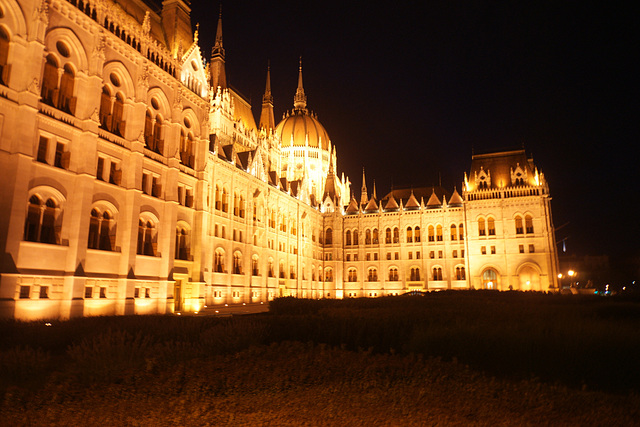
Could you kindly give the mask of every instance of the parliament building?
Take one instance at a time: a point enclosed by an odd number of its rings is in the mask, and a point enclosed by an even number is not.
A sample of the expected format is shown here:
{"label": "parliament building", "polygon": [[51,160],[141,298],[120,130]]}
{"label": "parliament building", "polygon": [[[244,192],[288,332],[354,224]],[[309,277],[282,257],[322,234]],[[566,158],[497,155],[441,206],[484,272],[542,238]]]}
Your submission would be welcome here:
{"label": "parliament building", "polygon": [[196,312],[218,305],[269,301],[277,297],[322,298],[376,297],[450,289],[557,290],[558,265],[547,181],[523,149],[472,155],[470,168],[460,174],[461,188],[428,187],[396,189],[383,196],[368,188],[364,173],[359,191],[353,192],[349,179],[338,170],[337,149],[318,117],[309,110],[300,67],[292,108],[276,124],[268,70],[258,122],[249,102],[227,84],[221,18],[218,22],[215,44],[206,62],[191,24],[189,0],[2,0],[0,8],[0,317],[17,319],[66,318],[82,316]]}

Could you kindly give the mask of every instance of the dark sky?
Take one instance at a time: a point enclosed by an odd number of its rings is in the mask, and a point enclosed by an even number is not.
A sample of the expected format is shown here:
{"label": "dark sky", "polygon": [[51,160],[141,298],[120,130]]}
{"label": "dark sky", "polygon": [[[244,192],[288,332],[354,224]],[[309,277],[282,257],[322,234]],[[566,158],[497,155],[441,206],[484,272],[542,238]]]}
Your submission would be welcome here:
{"label": "dark sky", "polygon": [[[302,55],[304,84],[309,108],[317,114],[338,150],[338,169],[350,177],[354,193],[360,192],[362,167],[366,169],[369,188],[375,177],[379,196],[385,194],[391,186],[417,186],[441,183],[450,190],[461,187],[464,172],[469,170],[472,153],[525,146],[550,183],[554,220],[559,240],[565,237],[568,251],[577,254],[639,255],[638,146],[638,43],[631,9],[580,2],[537,1],[533,2],[455,1],[400,2],[344,4],[332,1],[314,2],[300,0],[272,2],[255,1],[227,2],[222,8],[228,82],[251,100],[257,121],[259,116],[268,59],[270,63],[277,122],[293,104],[299,59]],[[192,24],[200,23],[200,44],[208,61],[215,34],[219,5],[217,1],[193,0]]]}

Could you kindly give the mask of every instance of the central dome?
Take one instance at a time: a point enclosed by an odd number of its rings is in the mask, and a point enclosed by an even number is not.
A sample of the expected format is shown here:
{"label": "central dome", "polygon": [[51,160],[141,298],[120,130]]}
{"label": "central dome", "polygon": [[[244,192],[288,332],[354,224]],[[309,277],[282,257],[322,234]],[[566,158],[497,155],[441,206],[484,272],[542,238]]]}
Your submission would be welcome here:
{"label": "central dome", "polygon": [[280,139],[282,147],[303,147],[308,144],[309,147],[320,148],[324,150],[329,150],[329,137],[325,129],[319,121],[313,116],[304,111],[298,110],[294,110],[292,114],[286,117],[276,126],[275,133]]}

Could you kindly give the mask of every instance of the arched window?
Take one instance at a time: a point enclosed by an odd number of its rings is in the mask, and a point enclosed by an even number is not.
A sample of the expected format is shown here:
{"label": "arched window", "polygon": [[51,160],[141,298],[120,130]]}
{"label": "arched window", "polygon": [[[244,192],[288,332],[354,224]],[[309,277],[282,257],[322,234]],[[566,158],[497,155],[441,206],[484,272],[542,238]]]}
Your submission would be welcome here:
{"label": "arched window", "polygon": [[121,93],[117,93],[115,101],[113,105],[113,113],[112,132],[124,138],[125,129],[124,112],[124,97]]}
{"label": "arched window", "polygon": [[224,252],[222,249],[218,249],[215,251],[214,258],[214,271],[220,273],[224,273],[225,271],[225,265]]}
{"label": "arched window", "polygon": [[294,264],[290,264],[290,279],[295,279],[296,277],[296,273],[295,266]]}
{"label": "arched window", "polygon": [[487,269],[483,274],[483,288],[486,289],[497,289],[497,274],[495,270],[491,269]]}
{"label": "arched window", "polygon": [[437,225],[436,230],[436,240],[440,242],[443,241],[443,232],[442,227],[441,225]]}
{"label": "arched window", "polygon": [[410,281],[420,281],[420,269],[416,267],[415,268],[411,268],[410,273]]}
{"label": "arched window", "polygon": [[59,109],[71,114],[74,114],[75,110],[76,99],[73,95],[75,82],[73,70],[69,64],[65,64],[60,82],[60,87],[58,107]]}
{"label": "arched window", "polygon": [[223,188],[222,195],[222,211],[226,213],[228,212],[228,193],[226,189],[227,188]]}
{"label": "arched window", "polygon": [[389,281],[397,281],[399,280],[398,275],[398,269],[394,267],[393,267],[389,269]]}
{"label": "arched window", "polygon": [[242,274],[242,254],[238,251],[233,254],[233,261],[232,274]]}
{"label": "arched window", "polygon": [[193,148],[194,144],[192,132],[187,133],[183,130],[181,130],[180,141],[180,158],[182,163],[186,166],[192,168],[194,167],[194,157]]}
{"label": "arched window", "polygon": [[495,235],[495,222],[494,218],[490,217],[487,220],[488,235],[492,236]]}
{"label": "arched window", "polygon": [[524,234],[523,221],[521,216],[516,216],[515,219],[515,224],[516,234]]}
{"label": "arched window", "polygon": [[325,233],[325,244],[328,245],[332,245],[332,229],[330,228],[328,228]]}
{"label": "arched window", "polygon": [[451,240],[453,241],[457,240],[457,228],[455,224],[452,224],[451,227]]}
{"label": "arched window", "polygon": [[462,223],[460,223],[458,229],[459,227],[459,240],[462,241],[464,240],[464,227]]}
{"label": "arched window", "polygon": [[373,244],[378,244],[379,242],[379,237],[378,230],[379,229],[375,228],[373,230]]}
{"label": "arched window", "polygon": [[139,221],[138,237],[137,248],[137,254],[151,256],[155,256],[156,252],[157,244],[156,235],[156,231],[154,223],[150,220],[141,218]]}
{"label": "arched window", "polygon": [[285,271],[284,262],[282,261],[280,261],[279,266],[279,278],[285,279]]}
{"label": "arched window", "polygon": [[325,281],[328,282],[333,282],[333,272],[330,268],[325,271]]}
{"label": "arched window", "polygon": [[407,227],[406,234],[406,242],[408,243],[412,243],[413,239],[413,234],[412,229],[411,227]]}
{"label": "arched window", "polygon": [[252,263],[251,267],[252,275],[255,276],[259,276],[259,258],[257,254],[254,254],[252,257]]}
{"label": "arched window", "polygon": [[417,225],[414,229],[414,240],[416,243],[420,243],[421,241],[420,227],[418,226]]}
{"label": "arched window", "polygon": [[189,235],[189,231],[186,227],[182,225],[178,225],[176,228],[175,254],[175,259],[184,260],[189,260],[190,254]]}
{"label": "arched window", "polygon": [[433,270],[433,280],[436,281],[442,281],[443,279],[442,272],[442,268],[440,267],[434,267]]}
{"label": "arched window", "polygon": [[56,221],[60,213],[55,201],[50,198],[43,204],[41,199],[34,194],[29,200],[27,211],[27,216],[25,224],[24,240],[29,241],[52,244],[60,244],[59,231],[56,225]]}
{"label": "arched window", "polygon": [[387,228],[385,232],[385,243],[387,244],[391,244],[392,240],[392,236],[391,229],[389,228]]}
{"label": "arched window", "polygon": [[369,229],[368,228],[365,232],[365,244],[369,245],[370,243],[371,245],[371,230]]}
{"label": "arched window", "polygon": [[357,280],[357,270],[354,268],[350,268],[348,271],[348,282],[356,282]]}
{"label": "arched window", "polygon": [[351,231],[349,230],[347,230],[345,234],[345,244],[346,246],[350,246],[351,244]]}
{"label": "arched window", "polygon": [[57,106],[58,94],[58,65],[57,61],[53,55],[49,55],[46,59],[42,81],[41,96],[42,102],[52,106]]}
{"label": "arched window", "polygon": [[239,201],[238,194],[234,192],[233,203],[233,212],[234,216],[238,216],[239,214]]}
{"label": "arched window", "polygon": [[393,231],[393,243],[395,244],[399,243],[399,230],[396,226]]}
{"label": "arched window", "polygon": [[245,201],[243,196],[241,194],[239,197],[239,214],[240,218],[245,218]]}
{"label": "arched window", "polygon": [[114,250],[115,244],[115,232],[112,232],[113,224],[112,226],[113,221],[108,211],[100,212],[98,209],[94,208],[91,213],[88,242],[88,248],[93,249],[105,250],[110,251]]}
{"label": "arched window", "polygon": [[479,218],[478,221],[478,232],[479,236],[484,236],[486,235],[485,222],[484,218]]}
{"label": "arched window", "polygon": [[525,218],[525,222],[526,232],[527,234],[531,234],[534,233],[533,222],[532,216],[530,215],[526,215]]}
{"label": "arched window", "polygon": [[10,39],[8,33],[3,29],[5,28],[0,27],[0,84],[4,85],[8,85],[10,72],[10,67],[8,63],[8,59],[9,45]]}
{"label": "arched window", "polygon": [[268,263],[268,276],[274,278],[275,276],[273,259],[271,258],[269,258]]}
{"label": "arched window", "polygon": [[358,246],[359,241],[358,236],[358,231],[359,230],[355,229],[353,231],[353,244],[354,246]]}
{"label": "arched window", "polygon": [[215,188],[215,209],[217,210],[221,210],[222,206],[222,195],[221,190],[219,185],[216,185]]}
{"label": "arched window", "polygon": [[100,107],[99,114],[100,126],[104,129],[111,131],[112,119],[112,106],[111,95],[107,86],[103,86],[100,102]]}
{"label": "arched window", "polygon": [[435,236],[434,229],[433,225],[429,225],[428,228],[428,241],[430,242],[434,242],[435,240]]}
{"label": "arched window", "polygon": [[368,281],[371,282],[377,282],[378,280],[377,269],[375,268],[369,268],[368,271]]}
{"label": "arched window", "polygon": [[465,267],[462,266],[458,266],[457,268],[456,266],[456,280],[466,280]]}
{"label": "arched window", "polygon": [[162,132],[162,119],[159,114],[154,116],[150,109],[146,111],[145,121],[144,136],[147,147],[151,150],[159,154],[163,154],[163,150],[164,144]]}

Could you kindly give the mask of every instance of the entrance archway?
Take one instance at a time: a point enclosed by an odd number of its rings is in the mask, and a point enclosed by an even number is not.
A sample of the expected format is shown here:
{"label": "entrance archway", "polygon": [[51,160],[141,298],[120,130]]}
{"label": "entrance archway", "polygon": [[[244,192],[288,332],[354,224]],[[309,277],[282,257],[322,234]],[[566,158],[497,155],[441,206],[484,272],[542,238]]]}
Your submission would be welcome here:
{"label": "entrance archway", "polygon": [[540,290],[540,275],[538,271],[533,267],[528,265],[523,267],[520,271],[519,276],[519,284],[521,290]]}
{"label": "entrance archway", "polygon": [[488,269],[486,270],[485,270],[482,276],[483,284],[483,289],[491,289],[493,290],[498,289],[498,276],[496,271],[492,269]]}

